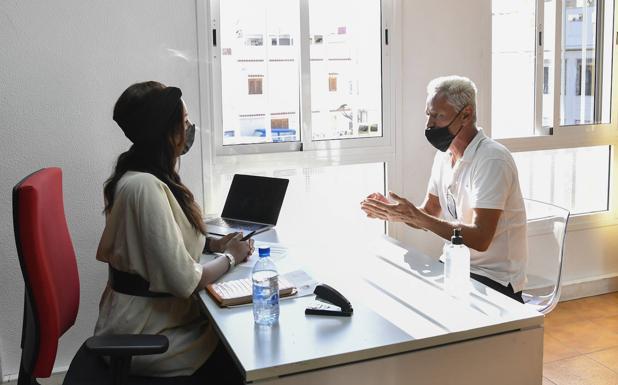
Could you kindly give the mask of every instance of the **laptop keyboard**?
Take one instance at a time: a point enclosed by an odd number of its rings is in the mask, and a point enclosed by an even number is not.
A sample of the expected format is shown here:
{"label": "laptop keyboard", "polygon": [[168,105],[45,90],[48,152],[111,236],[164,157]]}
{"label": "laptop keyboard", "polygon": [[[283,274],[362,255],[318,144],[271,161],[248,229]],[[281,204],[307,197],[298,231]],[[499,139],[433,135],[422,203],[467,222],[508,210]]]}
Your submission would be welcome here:
{"label": "laptop keyboard", "polygon": [[258,224],[253,224],[245,222],[232,220],[228,219],[218,218],[207,222],[209,224],[221,227],[232,228],[247,231],[251,231],[259,229],[265,226]]}

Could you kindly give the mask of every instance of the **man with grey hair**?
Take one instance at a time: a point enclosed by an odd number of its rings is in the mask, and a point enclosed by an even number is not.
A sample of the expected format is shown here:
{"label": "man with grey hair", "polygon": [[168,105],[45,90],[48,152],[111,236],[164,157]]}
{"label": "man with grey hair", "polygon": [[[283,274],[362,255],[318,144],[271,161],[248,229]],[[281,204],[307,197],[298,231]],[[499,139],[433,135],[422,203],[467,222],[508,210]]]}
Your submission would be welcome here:
{"label": "man with grey hair", "polygon": [[503,146],[485,135],[482,130],[476,127],[476,85],[466,77],[448,76],[432,80],[427,87],[428,96],[426,109],[427,119],[425,134],[427,139],[438,151],[435,156],[426,196],[422,204],[418,206],[390,191],[390,200],[379,193],[372,193],[361,203],[361,207],[368,217],[395,222],[402,222],[414,228],[429,230],[448,241],[455,229],[460,227],[464,242],[471,250],[471,277],[523,303],[521,292],[526,281],[525,272],[527,257],[526,216],[515,163],[509,151]]}

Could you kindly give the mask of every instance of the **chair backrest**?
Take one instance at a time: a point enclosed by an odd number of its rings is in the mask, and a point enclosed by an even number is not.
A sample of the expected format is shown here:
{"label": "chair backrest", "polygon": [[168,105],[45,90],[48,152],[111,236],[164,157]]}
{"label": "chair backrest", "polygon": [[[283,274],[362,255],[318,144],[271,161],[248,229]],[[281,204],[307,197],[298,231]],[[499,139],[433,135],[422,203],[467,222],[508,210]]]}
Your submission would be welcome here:
{"label": "chair backrest", "polygon": [[523,292],[524,301],[528,305],[545,314],[549,313],[557,304],[560,296],[562,276],[564,269],[564,246],[569,215],[569,210],[552,204],[531,199],[524,199],[526,209],[527,221],[528,261],[527,272],[528,282]]}
{"label": "chair backrest", "polygon": [[46,168],[29,175],[13,188],[13,215],[15,239],[21,268],[25,284],[24,320],[22,334],[22,368],[34,377],[49,377],[55,360],[60,336],[74,324],[79,304],[79,280],[75,255],[64,213],[62,186],[62,171],[58,168]]}

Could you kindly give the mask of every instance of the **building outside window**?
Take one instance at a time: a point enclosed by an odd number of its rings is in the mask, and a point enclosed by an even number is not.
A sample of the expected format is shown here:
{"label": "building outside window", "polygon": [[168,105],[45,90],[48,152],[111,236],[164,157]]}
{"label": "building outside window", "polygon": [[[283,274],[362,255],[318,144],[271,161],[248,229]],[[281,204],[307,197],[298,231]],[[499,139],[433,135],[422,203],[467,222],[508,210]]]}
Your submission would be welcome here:
{"label": "building outside window", "polygon": [[[230,0],[216,2],[219,16],[220,51],[225,54],[214,56],[220,76],[220,97],[212,97],[222,102],[214,108],[221,112],[221,127],[217,129],[223,152],[226,146],[272,143],[277,142],[268,135],[264,137],[241,136],[238,127],[239,115],[264,114],[269,122],[269,115],[294,111],[294,122],[290,121],[289,128],[295,130],[294,142],[301,143],[304,150],[318,146],[320,141],[364,138],[384,139],[382,116],[381,13],[379,0],[371,0],[362,4],[349,0],[316,0],[308,3],[307,9],[302,8],[300,0]],[[248,92],[239,93],[238,77],[248,78]],[[355,118],[359,110],[366,111],[367,120],[361,127]],[[348,106],[351,119],[345,117],[337,110],[344,104]],[[301,34],[306,34],[308,44],[305,50],[294,42],[301,41]],[[262,95],[262,99],[245,99],[245,95]],[[302,20],[307,20],[308,30],[301,31]],[[353,7],[357,11],[353,15],[348,11]],[[324,79],[328,79],[328,90],[324,86]],[[256,73],[263,74],[263,78],[254,77]],[[365,126],[372,126],[374,130],[365,130]],[[265,35],[269,44],[262,44]],[[302,84],[304,72],[307,84]]]}

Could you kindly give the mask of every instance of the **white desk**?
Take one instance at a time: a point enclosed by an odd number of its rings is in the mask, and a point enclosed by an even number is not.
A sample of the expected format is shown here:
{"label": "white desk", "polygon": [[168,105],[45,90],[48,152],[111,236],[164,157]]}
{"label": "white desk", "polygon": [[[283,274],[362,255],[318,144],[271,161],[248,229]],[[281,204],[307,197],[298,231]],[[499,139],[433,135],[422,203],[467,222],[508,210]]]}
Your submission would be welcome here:
{"label": "white desk", "polygon": [[[351,318],[337,317],[305,316],[303,311],[313,300],[313,296],[281,301],[279,324],[270,329],[254,326],[251,306],[228,309],[220,309],[204,291],[201,298],[221,338],[244,372],[246,381],[262,384],[381,384],[467,384],[538,385],[542,384],[543,316],[475,281],[468,300],[458,300],[445,294],[442,288],[443,266],[436,260],[411,249],[405,249],[392,239],[380,238],[363,245],[356,250],[310,245],[289,248],[289,256],[277,263],[281,274],[301,266],[316,279],[327,283],[342,292],[354,306],[354,314]],[[248,276],[250,267],[237,269],[224,280]]]}

